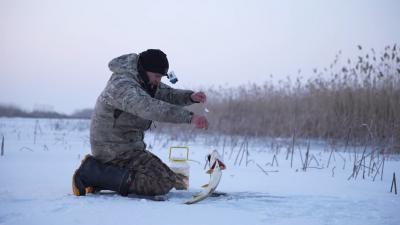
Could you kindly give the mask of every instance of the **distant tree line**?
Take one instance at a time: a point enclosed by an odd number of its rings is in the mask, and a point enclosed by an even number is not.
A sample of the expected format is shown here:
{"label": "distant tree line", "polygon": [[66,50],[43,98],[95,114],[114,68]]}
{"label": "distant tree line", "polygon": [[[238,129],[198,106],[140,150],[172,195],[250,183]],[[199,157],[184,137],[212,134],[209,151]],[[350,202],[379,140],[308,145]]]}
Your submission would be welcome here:
{"label": "distant tree line", "polygon": [[12,117],[33,118],[71,118],[88,119],[90,118],[93,111],[93,109],[86,109],[78,110],[73,113],[69,115],[52,111],[48,111],[38,110],[28,111],[24,110],[19,107],[14,105],[0,104],[0,117]]}

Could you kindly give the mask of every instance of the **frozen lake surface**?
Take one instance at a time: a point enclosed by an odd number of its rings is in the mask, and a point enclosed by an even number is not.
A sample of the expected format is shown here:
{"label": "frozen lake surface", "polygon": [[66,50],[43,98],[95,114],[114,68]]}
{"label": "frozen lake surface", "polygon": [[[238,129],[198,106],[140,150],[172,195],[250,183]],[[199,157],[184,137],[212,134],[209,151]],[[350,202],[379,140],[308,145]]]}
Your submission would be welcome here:
{"label": "frozen lake surface", "polygon": [[[290,154],[287,159],[287,146],[268,143],[271,139],[250,141],[248,148],[240,150],[244,139],[239,141],[234,149],[228,142],[223,148],[222,141],[215,143],[210,141],[212,137],[197,138],[188,142],[176,140],[166,142],[167,137],[155,137],[155,133],[148,133],[145,139],[151,147],[151,151],[168,164],[168,147],[184,145],[190,147],[190,191],[171,191],[168,201],[159,202],[138,198],[122,197],[110,192],[80,197],[71,194],[71,177],[84,155],[90,153],[89,138],[89,120],[76,120],[0,118],[0,137],[4,135],[4,156],[0,157],[0,224],[41,224],[164,224],[184,225],[193,224],[269,224],[294,224],[298,225],[325,224],[400,224],[400,197],[390,192],[393,172],[400,175],[400,164],[396,156],[372,154],[366,156],[365,161],[356,178],[352,177],[355,156],[358,162],[362,157],[362,150],[355,155],[352,150],[331,152],[328,145],[318,142],[311,144],[306,172],[302,169],[306,158],[306,145],[295,146],[292,162]],[[197,191],[208,179],[204,169],[204,156],[213,149],[223,152],[226,165],[218,191],[227,192],[226,196],[209,198],[195,205],[185,205],[181,203]],[[241,153],[247,149],[250,155],[243,154],[243,159]]]}

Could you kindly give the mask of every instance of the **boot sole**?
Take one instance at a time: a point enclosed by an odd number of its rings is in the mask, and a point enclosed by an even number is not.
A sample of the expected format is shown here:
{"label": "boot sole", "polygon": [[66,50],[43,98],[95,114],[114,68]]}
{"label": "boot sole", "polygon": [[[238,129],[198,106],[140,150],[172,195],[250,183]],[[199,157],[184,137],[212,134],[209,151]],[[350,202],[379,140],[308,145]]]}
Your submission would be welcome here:
{"label": "boot sole", "polygon": [[76,170],[75,171],[72,178],[72,190],[74,195],[77,196],[83,196],[87,194],[85,193],[94,193],[94,191],[93,187],[86,187],[84,191],[81,192],[76,183],[75,180],[77,173],[81,168],[85,161],[90,157],[91,157],[88,153],[83,160],[82,160],[80,165],[78,169]]}

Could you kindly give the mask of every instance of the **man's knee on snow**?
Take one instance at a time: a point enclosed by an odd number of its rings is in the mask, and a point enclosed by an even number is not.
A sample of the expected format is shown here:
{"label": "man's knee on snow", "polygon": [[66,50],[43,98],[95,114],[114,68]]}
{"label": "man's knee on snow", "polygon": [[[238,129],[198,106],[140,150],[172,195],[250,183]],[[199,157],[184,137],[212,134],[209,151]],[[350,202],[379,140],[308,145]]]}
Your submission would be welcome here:
{"label": "man's knee on snow", "polygon": [[148,174],[140,173],[135,175],[135,179],[131,185],[129,189],[129,192],[134,194],[151,196],[158,195],[164,195],[168,193],[174,186],[174,183],[170,181],[172,180],[170,179],[165,179],[165,177],[152,176]]}
{"label": "man's knee on snow", "polygon": [[129,193],[133,193],[133,194],[149,196],[164,195],[168,193],[173,187],[172,185],[167,186],[167,185],[160,186],[158,187],[152,186],[140,188],[138,188],[134,185],[132,185],[129,190]]}
{"label": "man's knee on snow", "polygon": [[159,194],[157,195],[164,195],[168,193],[174,186],[174,183],[172,183],[168,181],[169,182],[165,183],[159,187],[158,192]]}

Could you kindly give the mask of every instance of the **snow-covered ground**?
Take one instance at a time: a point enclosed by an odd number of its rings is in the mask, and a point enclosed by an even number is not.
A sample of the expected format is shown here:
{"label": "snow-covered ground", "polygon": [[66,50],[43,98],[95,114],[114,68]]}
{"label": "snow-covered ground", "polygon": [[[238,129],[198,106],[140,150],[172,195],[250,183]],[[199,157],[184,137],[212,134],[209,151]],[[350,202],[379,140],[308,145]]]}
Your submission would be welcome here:
{"label": "snow-covered ground", "polygon": [[[166,142],[167,137],[155,136],[151,133],[146,136],[147,143],[151,144],[151,150],[167,163],[168,147],[176,145],[186,145],[190,147],[191,171],[189,192],[173,190],[169,195],[169,201],[157,202],[145,199],[121,197],[113,193],[106,193],[77,197],[71,194],[71,177],[84,155],[90,152],[89,139],[89,120],[12,119],[0,118],[0,141],[4,134],[4,156],[0,157],[0,224],[141,224],[185,225],[192,224],[297,224],[400,224],[400,197],[390,192],[393,172],[400,175],[400,163],[395,156],[385,156],[383,177],[381,173],[383,157],[374,155],[366,157],[366,166],[374,170],[360,169],[357,177],[348,179],[353,172],[354,152],[334,152],[328,165],[330,151],[326,144],[319,142],[313,142],[309,156],[309,167],[306,172],[301,169],[305,157],[306,147],[296,147],[293,156],[293,163],[291,167],[291,155],[286,159],[287,146],[283,145],[279,148],[269,139],[250,142],[248,149],[249,153],[247,167],[245,154],[240,165],[241,154],[237,158],[242,141],[232,151],[228,141],[224,150],[224,156],[227,167],[217,191],[226,192],[227,196],[210,198],[194,205],[185,205],[181,203],[196,192],[202,184],[206,183],[208,178],[203,169],[205,154],[215,148],[222,153],[222,141],[217,145],[211,141],[213,137],[203,137],[186,143],[175,140]],[[274,155],[279,165],[271,165]],[[357,160],[361,159],[361,151],[357,155]]]}

